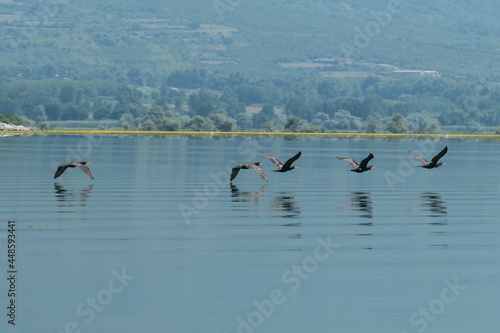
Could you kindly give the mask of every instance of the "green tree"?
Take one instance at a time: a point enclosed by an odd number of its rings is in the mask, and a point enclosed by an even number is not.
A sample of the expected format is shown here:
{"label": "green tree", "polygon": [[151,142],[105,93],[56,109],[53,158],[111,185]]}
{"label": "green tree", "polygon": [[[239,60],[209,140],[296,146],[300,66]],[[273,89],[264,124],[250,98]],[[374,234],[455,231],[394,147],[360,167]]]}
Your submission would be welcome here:
{"label": "green tree", "polygon": [[199,115],[205,117],[212,113],[216,111],[218,100],[218,96],[214,93],[211,92],[206,89],[201,89],[198,93],[190,95],[188,103],[190,110],[193,115]]}
{"label": "green tree", "polygon": [[239,99],[242,102],[248,104],[262,103],[266,101],[266,92],[265,88],[259,85],[253,84],[243,84],[238,87],[236,91]]}
{"label": "green tree", "polygon": [[166,131],[177,131],[180,129],[181,125],[181,121],[180,119],[169,117],[171,118],[168,118],[164,119],[161,125],[160,129]]}
{"label": "green tree", "polygon": [[220,107],[226,111],[229,116],[234,117],[238,114],[247,112],[246,111],[245,104],[241,102],[238,100],[238,96],[236,94],[233,90],[226,89],[222,95],[221,95],[219,100],[220,104]]}
{"label": "green tree", "polygon": [[144,120],[151,119],[156,126],[157,124],[157,126],[163,122],[167,117],[167,115],[165,111],[159,106],[155,106],[150,109],[149,109],[144,118]]}
{"label": "green tree", "polygon": [[110,119],[112,114],[112,111],[113,109],[111,105],[102,105],[96,109],[93,113],[93,119],[98,120],[106,119]]}
{"label": "green tree", "polygon": [[142,94],[139,90],[131,88],[127,86],[123,85],[124,86],[121,86],[117,96],[115,97],[119,104],[141,104]]}
{"label": "green tree", "polygon": [[318,94],[328,99],[332,99],[338,96],[338,95],[335,82],[332,80],[327,80],[320,82],[317,87],[317,90]]}
{"label": "green tree", "polygon": [[186,96],[185,92],[181,90],[175,90],[164,84],[160,88],[158,93],[153,93],[152,96],[156,104],[163,107],[167,107],[170,104],[174,104],[177,110],[185,102]]}
{"label": "green tree", "polygon": [[292,117],[294,116],[287,118],[284,128],[285,131],[288,132],[300,132],[303,122],[299,117]]}
{"label": "green tree", "polygon": [[468,115],[465,111],[461,109],[456,108],[452,110],[448,110],[442,113],[438,118],[441,124],[446,126],[451,125],[464,125],[468,119]]}
{"label": "green tree", "polygon": [[45,105],[45,113],[48,119],[49,120],[53,121],[60,120],[62,115],[62,105],[59,103],[50,103],[52,104]]}
{"label": "green tree", "polygon": [[136,67],[132,67],[128,72],[127,75],[131,84],[139,85],[143,85],[143,78],[142,73],[140,69]]}
{"label": "green tree", "polygon": [[387,131],[391,133],[407,133],[408,131],[408,127],[405,120],[404,116],[398,113],[397,113],[392,116],[392,119],[386,126]]}
{"label": "green tree", "polygon": [[5,97],[0,99],[0,113],[7,113],[20,115],[21,111],[21,109],[17,101],[11,98]]}
{"label": "green tree", "polygon": [[414,133],[423,133],[427,127],[427,123],[423,117],[422,116],[418,114],[412,113],[413,114],[409,114],[406,118],[406,122],[409,130]]}
{"label": "green tree", "polygon": [[342,109],[335,113],[333,118],[332,119],[335,125],[334,125],[336,129],[345,130],[350,130],[351,128],[351,124],[355,124],[355,121],[349,112],[349,111]]}
{"label": "green tree", "polygon": [[329,116],[325,113],[321,112],[318,112],[314,117],[314,118],[311,123],[312,125],[319,126],[323,127],[323,124],[327,121],[329,120]]}
{"label": "green tree", "polygon": [[380,127],[379,125],[379,121],[374,117],[370,117],[366,123],[364,128],[364,132],[367,133],[377,133]]}
{"label": "green tree", "polygon": [[365,101],[353,98],[339,98],[335,100],[336,110],[344,110],[349,112],[349,114],[355,116],[360,117],[364,117],[367,109],[367,106]]}
{"label": "green tree", "polygon": [[63,104],[75,102],[77,93],[76,89],[73,85],[69,84],[67,84],[61,88],[59,99]]}
{"label": "green tree", "polygon": [[111,113],[110,118],[112,119],[119,120],[123,114],[130,113],[131,113],[130,106],[129,104],[128,104],[119,103],[115,105]]}
{"label": "green tree", "polygon": [[252,119],[253,127],[256,128],[262,128],[265,123],[270,121],[271,119],[265,114],[261,112],[259,112],[252,115]]}
{"label": "green tree", "polygon": [[363,81],[360,88],[363,93],[368,93],[370,88],[376,85],[380,80],[380,78],[372,76],[367,76]]}
{"label": "green tree", "polygon": [[441,130],[438,124],[434,123],[432,123],[432,124],[428,126],[424,129],[423,133],[434,134],[442,133],[441,132]]}
{"label": "green tree", "polygon": [[154,130],[158,130],[173,131],[179,130],[181,123],[180,119],[175,118],[173,112],[169,111],[165,111],[159,106],[154,106],[153,108],[149,109],[145,116],[142,120],[142,128],[154,128]]}
{"label": "green tree", "polygon": [[36,125],[37,129],[42,130],[48,130],[49,128],[49,122],[48,122],[45,117],[45,120],[39,120],[43,118],[44,117],[40,118],[40,116],[36,121]]}
{"label": "green tree", "polygon": [[74,104],[75,103],[69,103],[65,105],[64,106],[62,111],[61,120],[84,120],[88,119],[89,114],[88,109],[83,106]]}
{"label": "green tree", "polygon": [[246,113],[241,113],[237,115],[236,116],[236,123],[239,129],[251,129],[253,124],[251,115]]}
{"label": "green tree", "polygon": [[312,120],[312,118],[314,114],[312,107],[303,100],[304,99],[298,98],[291,98],[286,104],[284,108],[285,114],[290,117],[293,116],[302,118],[308,120]]}
{"label": "green tree", "polygon": [[187,123],[187,126],[189,130],[198,131],[212,131],[216,128],[215,127],[213,123],[210,119],[206,119],[201,116],[198,115],[193,118]]}
{"label": "green tree", "polygon": [[157,128],[154,122],[150,119],[147,119],[143,121],[142,120],[140,128],[145,131],[156,131],[157,129]]}
{"label": "green tree", "polygon": [[273,105],[269,104],[265,104],[261,110],[260,112],[266,115],[269,119],[273,119],[275,115],[275,109]]}
{"label": "green tree", "polygon": [[170,86],[179,88],[190,89],[197,89],[206,86],[208,78],[208,72],[206,69],[195,68],[182,71],[178,71],[173,73],[167,77],[167,84]]}
{"label": "green tree", "polygon": [[216,130],[222,131],[225,132],[235,131],[237,127],[236,125],[236,121],[233,119],[229,117],[223,112],[217,112],[219,113],[210,114],[208,118],[212,121],[215,126]]}

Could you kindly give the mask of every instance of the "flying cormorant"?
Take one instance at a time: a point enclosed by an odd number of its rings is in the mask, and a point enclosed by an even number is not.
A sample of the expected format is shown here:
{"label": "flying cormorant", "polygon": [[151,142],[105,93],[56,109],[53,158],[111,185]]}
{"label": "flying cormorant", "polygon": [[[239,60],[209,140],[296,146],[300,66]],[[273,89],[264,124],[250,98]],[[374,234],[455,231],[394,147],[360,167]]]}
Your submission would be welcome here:
{"label": "flying cormorant", "polygon": [[231,174],[230,181],[233,181],[238,174],[241,169],[251,169],[255,171],[258,174],[266,181],[267,181],[267,179],[262,168],[259,166],[263,163],[257,162],[255,163],[246,163],[237,165],[232,168],[232,172]]}
{"label": "flying cormorant", "polygon": [[272,171],[277,172],[286,172],[299,167],[297,166],[292,166],[293,162],[295,162],[301,155],[301,151],[299,151],[296,155],[291,158],[287,160],[285,164],[283,164],[276,158],[268,155],[262,152],[262,154],[266,157],[274,164],[275,164],[276,168],[276,169]]}
{"label": "flying cormorant", "polygon": [[337,155],[337,159],[343,160],[349,163],[352,167],[351,171],[359,173],[374,169],[374,166],[370,165],[371,166],[367,166],[367,164],[374,156],[371,152],[366,158],[362,160],[360,164],[358,164],[355,160],[348,158],[342,157],[338,157]]}
{"label": "flying cormorant", "polygon": [[75,161],[59,165],[58,169],[57,169],[55,174],[54,179],[57,178],[63,174],[67,168],[72,168],[77,167],[83,171],[90,179],[94,179],[94,178],[89,168],[85,165],[90,163],[91,162],[84,161],[80,162],[78,161]]}
{"label": "flying cormorant", "polygon": [[428,169],[436,168],[445,164],[446,163],[438,163],[439,159],[443,157],[447,152],[448,150],[447,145],[444,149],[435,156],[432,158],[431,162],[429,162],[425,159],[412,153],[409,151],[411,155],[422,163],[423,164],[418,167],[420,167]]}

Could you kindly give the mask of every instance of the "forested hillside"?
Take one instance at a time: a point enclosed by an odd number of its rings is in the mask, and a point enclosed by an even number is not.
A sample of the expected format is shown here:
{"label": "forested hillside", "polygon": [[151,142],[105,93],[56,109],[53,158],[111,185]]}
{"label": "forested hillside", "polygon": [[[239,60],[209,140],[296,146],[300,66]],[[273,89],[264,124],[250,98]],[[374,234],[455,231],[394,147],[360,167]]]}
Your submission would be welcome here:
{"label": "forested hillside", "polygon": [[[499,126],[499,94],[496,82],[500,80],[500,8],[491,0],[475,5],[467,1],[357,1],[301,0],[251,1],[239,0],[99,1],[71,2],[62,0],[30,1],[0,0],[0,112],[26,117],[49,127],[47,121],[74,120],[95,121],[109,119],[127,127],[226,130],[243,129],[337,131],[438,131],[444,128],[470,132],[489,131]],[[152,112],[163,112],[153,117]]]}
{"label": "forested hillside", "polygon": [[[126,0],[118,2],[89,0],[82,2],[48,0],[44,1],[24,1],[2,0],[0,4],[0,49],[2,53],[1,76],[14,76],[20,73],[29,78],[49,77],[57,74],[75,79],[112,78],[127,79],[127,73],[133,68],[168,75],[171,71],[204,64],[211,69],[220,68],[258,75],[271,72],[278,75],[281,70],[279,63],[305,61],[323,57],[334,58],[348,58],[353,62],[361,61],[377,64],[385,64],[407,69],[435,70],[446,74],[473,75],[496,80],[499,74],[498,60],[500,45],[500,6],[493,0],[482,1],[480,6],[467,1],[407,1],[393,0],[383,1],[367,0],[354,2],[298,0],[254,1],[154,0],[148,1]],[[345,65],[348,69],[356,64],[348,62]]]}

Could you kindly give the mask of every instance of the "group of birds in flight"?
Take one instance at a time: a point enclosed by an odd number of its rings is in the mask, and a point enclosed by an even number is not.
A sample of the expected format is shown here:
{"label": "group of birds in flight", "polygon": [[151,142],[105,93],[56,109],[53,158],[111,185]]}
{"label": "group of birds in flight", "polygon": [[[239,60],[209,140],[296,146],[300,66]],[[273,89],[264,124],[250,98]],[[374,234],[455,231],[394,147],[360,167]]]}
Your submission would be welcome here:
{"label": "group of birds in flight", "polygon": [[[346,161],[348,163],[352,166],[351,172],[361,173],[376,168],[372,165],[368,165],[369,161],[375,157],[371,152],[367,157],[362,160],[359,164],[352,158],[341,157],[337,156],[337,159]],[[414,154],[409,150],[409,154],[421,162],[420,167],[428,169],[436,168],[445,164],[446,163],[438,162],[447,152],[448,150],[447,146],[429,161],[422,157]],[[250,169],[256,172],[263,180],[267,181],[267,178],[261,166],[263,163],[258,162],[254,163],[246,163],[237,165],[233,167],[230,179],[231,183],[236,177],[241,169]],[[270,160],[276,167],[275,172],[285,172],[293,170],[298,167],[292,165],[301,155],[301,150],[297,154],[289,159],[283,164],[275,157],[270,156],[262,152],[262,154]]]}
{"label": "group of birds in flight", "polygon": [[[292,165],[301,155],[301,150],[297,154],[290,158],[283,164],[275,157],[266,154],[262,152],[262,155],[268,158],[276,167],[275,172],[287,172],[299,167]],[[77,167],[85,173],[90,179],[94,179],[90,169],[85,165],[91,163],[86,161],[73,161],[71,162],[59,165],[55,174],[54,179],[59,177],[64,173],[67,168],[73,168]],[[231,183],[236,177],[241,169],[250,169],[256,172],[263,180],[268,181],[259,161],[254,163],[246,163],[237,165],[232,168],[230,179]],[[374,169],[374,166],[367,164],[375,156],[371,153],[358,164],[354,159],[337,156],[337,159],[347,161],[352,167],[351,171],[359,173]],[[421,162],[420,167],[428,169],[436,168],[445,164],[438,161],[447,153],[448,149],[447,146],[429,161],[424,158],[416,155],[409,151],[409,154]]]}

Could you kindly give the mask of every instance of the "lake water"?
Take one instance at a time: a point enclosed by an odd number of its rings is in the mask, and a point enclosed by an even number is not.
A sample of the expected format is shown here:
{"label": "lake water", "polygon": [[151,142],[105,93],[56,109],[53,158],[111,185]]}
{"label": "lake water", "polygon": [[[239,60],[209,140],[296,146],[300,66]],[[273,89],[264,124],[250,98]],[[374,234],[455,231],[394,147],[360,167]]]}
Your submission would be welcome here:
{"label": "lake water", "polygon": [[[37,135],[0,138],[0,276],[1,332],[395,332],[498,332],[500,321],[500,246],[500,162],[499,143],[458,139],[416,140],[313,138],[94,136]],[[9,220],[15,221],[16,251],[15,256],[16,326],[9,325],[10,288],[7,245]],[[298,169],[285,173],[273,173],[274,166],[259,151],[278,157],[282,162],[302,150]],[[430,159],[446,145],[450,149],[441,161],[447,164],[434,170],[420,169],[408,150]],[[58,164],[74,160],[89,160],[94,181],[77,169],[68,169],[59,179],[52,179]],[[269,181],[265,182],[252,170],[242,170],[231,186],[229,180],[231,166],[245,162],[262,162]],[[351,157],[359,161],[373,152],[375,169],[361,174],[349,172],[350,166],[335,156]]]}

